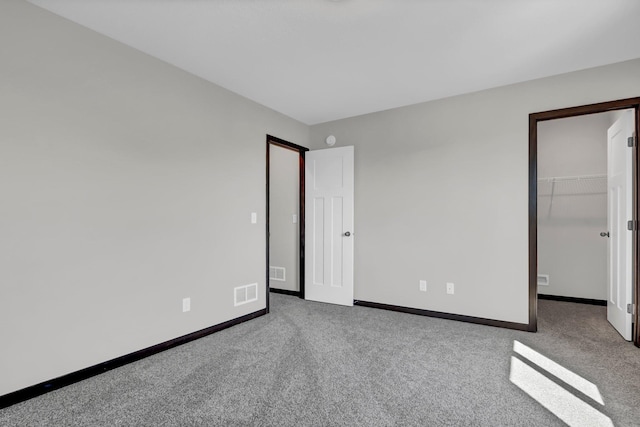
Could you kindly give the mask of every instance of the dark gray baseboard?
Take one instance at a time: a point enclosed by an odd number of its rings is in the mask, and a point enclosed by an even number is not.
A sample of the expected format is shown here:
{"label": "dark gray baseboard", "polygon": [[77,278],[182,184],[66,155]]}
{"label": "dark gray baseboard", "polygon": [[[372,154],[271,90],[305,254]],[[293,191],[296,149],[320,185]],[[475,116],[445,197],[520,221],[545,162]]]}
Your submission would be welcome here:
{"label": "dark gray baseboard", "polygon": [[604,300],[592,299],[572,297],[561,296],[542,294],[538,294],[539,299],[559,301],[586,304],[602,306],[606,306],[608,301]]}
{"label": "dark gray baseboard", "polygon": [[520,323],[495,320],[463,315],[440,312],[386,304],[355,300],[354,305],[376,308],[413,314],[444,319],[484,325],[524,331],[530,331],[529,325]]}
{"label": "dark gray baseboard", "polygon": [[4,408],[66,386],[86,379],[172,348],[192,341],[230,327],[263,315],[267,313],[266,308],[258,311],[176,338],[117,358],[50,380],[1,396],[0,397],[0,409]]}
{"label": "dark gray baseboard", "polygon": [[283,294],[285,295],[296,296],[300,297],[301,295],[300,291],[285,290],[283,289],[269,288],[269,291],[273,293]]}

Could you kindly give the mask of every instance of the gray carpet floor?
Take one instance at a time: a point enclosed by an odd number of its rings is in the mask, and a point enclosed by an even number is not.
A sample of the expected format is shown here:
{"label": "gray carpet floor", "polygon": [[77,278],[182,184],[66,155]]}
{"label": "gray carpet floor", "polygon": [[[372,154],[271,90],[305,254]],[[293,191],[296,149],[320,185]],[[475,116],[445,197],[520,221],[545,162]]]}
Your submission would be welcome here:
{"label": "gray carpet floor", "polygon": [[[539,332],[535,334],[362,307],[350,308],[304,301],[294,297],[272,294],[270,314],[0,411],[0,426],[563,426],[567,424],[510,380],[512,357],[519,360],[564,390],[599,412],[615,426],[640,426],[640,350],[622,339],[606,321],[605,307],[550,301],[539,301]],[[596,403],[583,393],[514,351],[515,340],[596,385],[605,404]],[[562,401],[562,395],[551,395],[554,401]],[[601,423],[583,421],[585,427]]]}

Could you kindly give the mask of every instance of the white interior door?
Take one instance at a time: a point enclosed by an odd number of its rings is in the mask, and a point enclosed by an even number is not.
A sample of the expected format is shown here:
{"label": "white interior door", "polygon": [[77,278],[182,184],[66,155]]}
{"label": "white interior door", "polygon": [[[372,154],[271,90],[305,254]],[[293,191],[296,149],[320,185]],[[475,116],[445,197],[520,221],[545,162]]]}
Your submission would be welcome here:
{"label": "white interior door", "polygon": [[305,299],[322,302],[353,306],[353,276],[354,220],[353,216],[354,190],[354,146],[349,146],[306,152],[305,160]]}
{"label": "white interior door", "polygon": [[608,130],[608,227],[609,231],[608,252],[608,282],[607,319],[626,340],[631,341],[632,317],[631,311],[633,274],[632,267],[632,231],[628,231],[628,222],[633,218],[632,191],[633,149],[628,147],[628,138],[632,137],[634,129],[633,110],[623,111],[623,116],[614,123]]}

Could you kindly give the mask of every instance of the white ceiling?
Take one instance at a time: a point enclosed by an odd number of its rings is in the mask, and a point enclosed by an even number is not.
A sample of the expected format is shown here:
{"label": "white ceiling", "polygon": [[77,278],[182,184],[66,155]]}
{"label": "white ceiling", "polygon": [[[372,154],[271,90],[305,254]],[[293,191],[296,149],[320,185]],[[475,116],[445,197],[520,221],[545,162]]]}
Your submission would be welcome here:
{"label": "white ceiling", "polygon": [[640,0],[227,0],[29,0],[35,4],[217,84],[307,124],[313,124],[621,61],[640,57]]}

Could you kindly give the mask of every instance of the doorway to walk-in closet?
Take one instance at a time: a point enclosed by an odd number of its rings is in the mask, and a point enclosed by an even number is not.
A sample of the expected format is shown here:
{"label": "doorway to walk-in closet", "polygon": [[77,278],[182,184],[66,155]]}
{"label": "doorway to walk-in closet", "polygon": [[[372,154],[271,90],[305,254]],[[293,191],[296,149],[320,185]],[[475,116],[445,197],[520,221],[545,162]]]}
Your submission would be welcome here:
{"label": "doorway to walk-in closet", "polygon": [[268,135],[267,140],[267,245],[267,301],[269,301],[269,292],[273,292],[304,297],[304,154],[308,149],[272,136]]}
{"label": "doorway to walk-in closet", "polygon": [[561,118],[538,122],[537,127],[537,292],[539,299],[549,299],[606,306],[606,318],[624,339],[631,340],[632,317],[626,304],[632,302],[633,281],[633,262],[632,234],[627,225],[633,217],[633,146],[628,146],[627,133],[633,134],[635,127],[635,109],[626,109]]}

